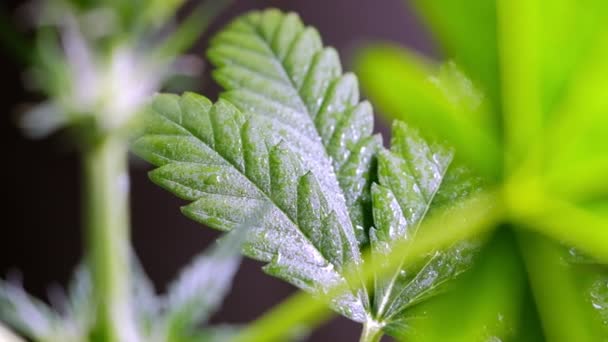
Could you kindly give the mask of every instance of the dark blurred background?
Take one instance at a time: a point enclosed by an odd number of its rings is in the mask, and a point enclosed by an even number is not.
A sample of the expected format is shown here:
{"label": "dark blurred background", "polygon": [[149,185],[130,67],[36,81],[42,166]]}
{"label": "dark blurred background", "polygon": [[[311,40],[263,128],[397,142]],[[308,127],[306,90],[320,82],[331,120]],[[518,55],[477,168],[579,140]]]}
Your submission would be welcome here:
{"label": "dark blurred background", "polygon": [[[65,284],[82,255],[80,200],[80,167],[75,148],[71,146],[65,134],[57,134],[45,140],[33,141],[23,137],[15,124],[19,109],[24,103],[40,101],[40,95],[27,92],[22,85],[24,65],[11,58],[7,46],[0,46],[0,105],[2,109],[0,129],[2,151],[0,167],[2,193],[0,247],[0,277],[18,269],[23,276],[25,288],[38,296],[45,297],[48,286],[54,283]],[[288,0],[279,1],[259,0],[236,0],[214,23],[191,52],[202,55],[207,44],[207,38],[232,18],[248,10],[275,7],[299,13],[305,22],[318,28],[326,45],[332,45],[339,50],[346,70],[350,69],[350,55],[357,45],[373,40],[388,40],[398,42],[429,56],[437,55],[430,36],[404,0]],[[133,241],[137,252],[158,290],[163,291],[166,284],[191,257],[202,250],[217,236],[216,232],[190,221],[181,215],[178,209],[183,202],[151,183],[147,177],[147,167],[141,162],[135,162],[131,168]],[[261,264],[250,260],[245,260],[235,280],[232,291],[221,309],[213,318],[214,322],[244,323],[254,319],[294,291],[293,287],[281,281],[265,275],[260,269]],[[361,330],[358,325],[342,318],[336,318],[318,329],[311,337],[310,341],[356,341]],[[196,89],[212,99],[216,98],[218,91],[206,69]],[[0,8],[17,24],[21,20],[13,15],[23,1],[3,0]],[[383,123],[377,123],[377,129],[383,130]]]}

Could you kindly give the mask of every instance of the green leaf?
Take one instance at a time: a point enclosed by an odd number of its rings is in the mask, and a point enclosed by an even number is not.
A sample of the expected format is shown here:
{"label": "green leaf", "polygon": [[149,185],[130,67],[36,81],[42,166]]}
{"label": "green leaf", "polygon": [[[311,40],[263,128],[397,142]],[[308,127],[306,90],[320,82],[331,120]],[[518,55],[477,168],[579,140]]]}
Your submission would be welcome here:
{"label": "green leaf", "polygon": [[[556,188],[572,188],[571,181],[575,187],[581,187],[577,184],[582,182],[583,189],[577,190],[584,194],[597,192],[597,188],[605,184],[603,175],[608,164],[607,144],[605,137],[605,133],[608,128],[608,101],[605,95],[605,81],[608,76],[608,67],[606,63],[608,56],[608,41],[605,33],[594,42],[592,47],[586,47],[590,51],[578,68],[577,73],[573,76],[566,92],[552,114],[552,121],[547,130],[547,140],[548,168],[551,173],[560,175],[562,182],[552,185]],[[602,32],[608,32],[608,28],[603,28]],[[599,195],[606,195],[608,191],[604,191]]]}
{"label": "green leaf", "polygon": [[69,284],[67,294],[60,287],[52,287],[49,292],[49,298],[51,306],[27,293],[18,278],[10,278],[5,281],[0,279],[0,320],[7,323],[28,338],[38,341],[58,341],[75,342],[85,340],[89,333],[94,320],[93,306],[91,302],[91,295],[92,287],[90,273],[86,266],[82,264],[77,267]]}
{"label": "green leaf", "polygon": [[[605,57],[600,57],[601,62],[597,64],[596,50],[606,43],[606,39],[608,12],[608,4],[601,0],[587,0],[577,3],[566,0],[539,1],[542,9],[542,14],[539,18],[539,37],[538,41],[540,57],[540,74],[543,84],[543,109],[546,114],[551,114],[553,110],[574,95],[575,97],[582,96],[585,100],[592,103],[604,97],[598,93],[578,88],[588,83],[587,77],[606,77]],[[579,113],[582,108],[578,108],[574,112]]]}
{"label": "green leaf", "polygon": [[[437,250],[448,248],[455,243],[484,235],[504,219],[505,215],[503,208],[499,205],[502,195],[494,190],[485,190],[454,207],[445,208],[421,223],[420,232],[414,245],[405,240],[397,244],[388,258],[387,262],[388,266],[384,271],[389,272],[403,264],[408,265],[413,264],[421,258]],[[264,314],[253,323],[244,328],[233,340],[241,342],[261,342],[279,340],[289,335],[291,327],[303,325],[310,327],[322,323],[327,315],[326,303],[335,291],[331,291],[326,296],[319,298],[312,297],[308,294],[301,292],[290,297]],[[371,282],[378,271],[378,266],[367,262],[361,269],[366,283]]]}
{"label": "green leaf", "polygon": [[[378,157],[378,183],[372,186],[373,211],[375,228],[370,229],[372,256],[376,263],[382,264],[398,242],[406,240],[414,241],[419,226],[427,215],[437,209],[457,202],[465,197],[473,194],[480,189],[480,181],[469,172],[454,162],[454,152],[436,143],[427,143],[418,132],[403,123],[396,121],[393,126],[393,134],[391,150],[381,150]],[[398,269],[388,277],[376,277],[374,285],[374,316],[383,326],[396,326],[406,310],[437,293],[442,284],[458,275],[470,266],[474,244],[464,241],[445,251],[435,251],[417,265]]]}
{"label": "green leaf", "polygon": [[600,332],[604,338],[608,335],[608,271],[605,266],[598,270],[593,268],[585,273],[585,291],[588,298],[587,298],[593,308],[593,313],[592,318],[596,321],[596,325],[602,327]]}
{"label": "green leaf", "polygon": [[[513,248],[516,248],[516,242],[511,233],[502,229],[489,240],[471,271],[456,281],[453,291],[443,296],[435,298],[413,309],[404,320],[408,329],[397,329],[400,341],[460,341],[464,342],[475,341],[523,341],[525,336],[534,334],[538,335],[539,328],[529,324],[539,322],[523,322],[524,317],[524,306],[526,283],[524,267],[518,255],[513,253]],[[388,329],[399,328],[390,325]],[[539,338],[528,340],[538,342]],[[523,331],[526,329],[536,331]],[[526,323],[524,328],[521,323]]]}
{"label": "green leaf", "polygon": [[[479,190],[479,180],[454,160],[453,152],[439,144],[428,144],[416,131],[401,123],[395,125],[391,152],[382,149],[380,136],[372,136],[373,120],[371,105],[359,101],[357,81],[352,74],[342,74],[336,51],[324,48],[316,31],[303,25],[296,15],[267,10],[239,17],[214,39],[208,54],[217,68],[213,75],[227,90],[215,104],[201,96],[189,93],[180,96],[158,94],[146,116],[144,133],[133,143],[135,152],[158,167],[149,174],[152,181],[190,203],[182,208],[184,215],[213,228],[228,231],[238,226],[262,205],[269,206],[269,212],[251,231],[242,249],[247,256],[266,262],[265,271],[321,298],[331,290],[348,288],[331,299],[332,308],[352,320],[373,326],[399,322],[405,310],[436,293],[441,284],[451,279],[468,266],[472,244],[459,244],[443,252],[433,251],[419,264],[400,268],[392,278],[376,277],[375,294],[369,295],[360,278],[364,271],[361,250],[370,242],[375,263],[387,256],[404,240],[413,241],[421,221],[437,209],[454,203]],[[448,68],[433,84],[429,81],[428,88],[441,97],[444,107],[451,108],[444,92],[458,94],[462,106],[475,106],[462,76]]]}
{"label": "green leaf", "polygon": [[[173,340],[177,337],[186,335],[191,333],[197,325],[207,321],[219,306],[230,289],[231,282],[241,262],[240,251],[251,223],[246,221],[243,226],[230,232],[213,246],[198,256],[185,268],[181,272],[177,279],[169,285],[166,297],[164,300],[165,316],[168,340]],[[260,209],[256,218],[267,213]]]}
{"label": "green leaf", "polygon": [[[556,341],[569,341],[573,339],[580,341],[598,341],[606,338],[600,338],[603,323],[593,319],[593,308],[587,301],[585,297],[586,292],[581,285],[582,273],[577,271],[567,260],[566,250],[563,246],[538,234],[531,232],[521,232],[519,236],[520,240],[520,245],[529,277],[530,284],[539,313],[547,340]],[[565,312],[572,318],[564,320]]]}
{"label": "green leaf", "polygon": [[[181,97],[170,95],[157,95],[146,119],[145,133],[133,143],[134,149],[141,157],[160,167],[149,174],[153,181],[182,198],[193,202],[183,208],[184,215],[219,230],[231,230],[248,218],[261,205],[269,206],[269,212],[251,232],[243,248],[245,255],[269,263],[263,268],[267,272],[312,293],[321,293],[334,286],[345,283],[344,266],[348,264],[361,264],[361,258],[353,228],[348,219],[341,191],[329,192],[312,172],[306,170],[300,158],[283,139],[273,121],[259,120],[260,116],[243,114],[226,100],[220,100],[214,105],[204,97],[191,93]],[[365,298],[359,289],[334,299],[333,306],[337,311],[358,322],[365,320]],[[326,164],[330,161],[319,155],[319,164]]]}
{"label": "green leaf", "polygon": [[0,284],[0,316],[3,322],[7,322],[21,333],[30,338],[41,340],[52,336],[55,323],[59,319],[56,314],[44,303],[26,293],[21,284],[15,281],[2,281]]}
{"label": "green leaf", "polygon": [[490,98],[494,111],[500,107],[500,95],[497,32],[496,1],[478,0],[470,0],[465,2],[457,0],[438,0],[432,1],[414,0],[412,4],[429,26],[441,45],[444,54],[447,59],[454,59],[458,65],[462,66],[466,74],[482,87],[483,91]]}
{"label": "green leaf", "polygon": [[448,64],[442,68],[406,50],[390,44],[377,44],[362,49],[357,56],[355,63],[365,91],[382,113],[393,119],[399,119],[415,125],[424,131],[446,140],[458,151],[461,158],[482,175],[490,179],[498,179],[501,165],[500,154],[501,147],[499,142],[496,122],[491,118],[487,102],[471,81],[453,65]]}
{"label": "green leaf", "polygon": [[306,169],[313,172],[330,201],[338,203],[338,208],[330,203],[342,225],[348,225],[342,218],[341,202],[345,202],[359,241],[362,245],[367,242],[365,231],[371,224],[369,186],[374,151],[380,142],[378,137],[371,137],[373,126],[372,106],[366,102],[360,102],[357,78],[349,73],[344,74],[336,51],[330,47],[323,47],[319,34],[314,28],[304,26],[297,15],[293,13],[285,14],[272,9],[261,12],[253,12],[236,19],[215,37],[208,52],[210,60],[217,68],[213,73],[215,79],[227,90],[221,97],[229,101],[244,112],[251,112],[273,122],[277,130],[292,150],[300,156]]}

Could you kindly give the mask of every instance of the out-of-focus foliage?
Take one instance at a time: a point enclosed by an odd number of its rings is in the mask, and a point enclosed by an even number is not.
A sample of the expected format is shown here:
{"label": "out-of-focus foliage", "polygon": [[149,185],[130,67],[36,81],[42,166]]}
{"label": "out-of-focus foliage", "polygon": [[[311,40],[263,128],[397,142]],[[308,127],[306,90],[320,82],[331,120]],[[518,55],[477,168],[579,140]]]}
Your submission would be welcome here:
{"label": "out-of-focus foliage", "polygon": [[23,340],[16,335],[10,330],[6,327],[0,323],[0,340],[8,342],[23,342]]}
{"label": "out-of-focus foliage", "polygon": [[384,44],[366,49],[359,54],[356,65],[358,72],[367,93],[383,113],[388,113],[393,118],[398,118],[414,124],[427,133],[448,141],[458,152],[459,158],[464,160],[483,176],[493,179],[499,176],[499,169],[502,162],[500,156],[500,145],[486,97],[476,89],[475,85],[464,76],[452,62],[441,67],[432,65],[430,61],[426,61],[420,56],[397,47]]}
{"label": "out-of-focus foliage", "polygon": [[[608,183],[604,176],[608,158],[608,108],[605,93],[608,74],[607,39],[608,5],[601,1],[466,1],[441,0],[437,1],[413,1],[414,7],[428,23],[435,34],[445,56],[454,61],[447,64],[436,62],[390,44],[368,46],[357,56],[356,65],[366,93],[388,117],[403,119],[448,140],[471,166],[485,176],[489,176],[503,188],[508,220],[517,229],[533,230],[542,234],[518,232],[518,249],[512,249],[511,254],[521,251],[528,274],[528,278],[546,338],[552,341],[592,341],[605,338],[601,321],[590,319],[592,305],[584,294],[593,289],[594,307],[601,301],[598,289],[599,279],[591,285],[578,282],[581,267],[593,275],[608,259],[608,221],[601,209],[608,198]],[[596,266],[590,270],[586,262],[569,265],[569,258],[561,243],[573,246],[594,258]],[[458,72],[446,75],[445,70],[456,64],[473,83],[458,82]],[[467,89],[479,89],[483,97],[469,96],[468,104],[458,100]],[[492,312],[504,314],[511,303],[502,303],[496,298]],[[464,338],[475,331],[471,328],[459,330],[451,339]],[[467,314],[472,320],[486,309],[472,306]],[[442,322],[441,315],[430,314],[431,321]],[[446,309],[450,315],[458,315],[459,308]],[[443,94],[430,86],[432,84],[444,89]],[[514,288],[516,283],[506,279]]]}
{"label": "out-of-focus foliage", "polygon": [[518,255],[511,252],[515,242],[511,233],[503,230],[491,239],[480,254],[479,261],[470,273],[462,277],[449,292],[443,296],[416,307],[406,319],[407,325],[397,331],[400,335],[400,340],[429,341],[540,341],[539,329],[524,337],[518,330],[519,325],[524,324],[524,310],[522,298],[525,296],[526,282],[523,265]]}
{"label": "out-of-focus foliage", "polygon": [[435,1],[413,0],[411,2],[431,30],[437,40],[442,51],[445,56],[454,60],[475,83],[483,86],[482,91],[489,98],[489,102],[497,109],[500,104],[499,63],[498,57],[496,1],[476,0],[463,2],[458,0],[441,0]]}
{"label": "out-of-focus foliage", "polygon": [[32,50],[27,52],[30,59],[29,83],[48,97],[46,101],[28,111],[21,122],[26,133],[33,137],[41,137],[66,126],[85,127],[81,135],[88,139],[97,134],[115,133],[127,129],[153,93],[159,90],[166,81],[177,75],[196,75],[200,70],[203,62],[192,56],[180,56],[207,26],[210,19],[227,1],[207,1],[197,9],[179,26],[172,22],[175,13],[183,4],[183,0],[161,1],[81,1],[53,0],[30,4],[30,11],[38,28]]}
{"label": "out-of-focus foliage", "polygon": [[[132,262],[133,280],[131,293],[138,329],[139,338],[145,341],[172,342],[201,341],[201,336],[205,335],[204,341],[226,341],[235,332],[236,328],[227,326],[212,327],[200,329],[199,325],[206,322],[219,305],[229,290],[232,279],[240,263],[240,248],[247,233],[241,226],[225,236],[215,245],[194,259],[169,286],[167,294],[159,296],[133,253]],[[52,307],[26,293],[18,279],[11,279],[0,282],[0,319],[8,323],[25,336],[36,341],[49,341],[81,342],[88,340],[95,322],[95,306],[92,300],[92,281],[88,267],[81,265],[75,272],[66,294],[62,289],[53,288],[49,295]],[[251,219],[246,224],[255,224]]]}

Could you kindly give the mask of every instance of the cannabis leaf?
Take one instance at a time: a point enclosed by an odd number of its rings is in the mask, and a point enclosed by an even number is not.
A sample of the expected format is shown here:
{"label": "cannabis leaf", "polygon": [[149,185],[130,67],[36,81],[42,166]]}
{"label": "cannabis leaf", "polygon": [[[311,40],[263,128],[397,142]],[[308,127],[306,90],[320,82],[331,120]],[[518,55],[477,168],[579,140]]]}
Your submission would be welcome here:
{"label": "cannabis leaf", "polygon": [[93,319],[93,307],[90,300],[91,296],[91,281],[89,271],[82,265],[76,269],[68,287],[67,294],[56,287],[50,294],[50,298],[55,308],[54,309],[40,300],[28,294],[24,289],[19,278],[14,276],[5,281],[0,281],[0,319],[9,324],[25,336],[35,341],[58,341],[75,342],[84,340],[88,332]]}
{"label": "cannabis leaf", "polygon": [[373,122],[372,107],[366,102],[360,102],[355,75],[342,73],[337,54],[332,48],[324,48],[315,29],[303,26],[297,15],[268,10],[243,15],[217,35],[210,46],[209,57],[217,67],[213,75],[227,90],[214,105],[203,96],[189,93],[180,96],[164,94],[155,97],[145,118],[145,129],[132,145],[136,153],[158,167],[149,174],[153,182],[191,203],[181,209],[186,216],[214,228],[229,231],[248,217],[258,205],[268,205],[270,213],[251,231],[242,251],[250,257],[266,262],[265,271],[313,294],[323,294],[337,287],[349,289],[331,300],[332,308],[354,321],[381,327],[400,324],[405,310],[435,293],[443,283],[461,272],[469,262],[469,245],[456,246],[451,250],[434,253],[421,265],[401,269],[389,279],[377,277],[373,294],[369,294],[358,276],[362,265],[361,251],[371,245],[375,263],[391,251],[397,241],[413,239],[418,226],[428,213],[466,195],[477,188],[469,173],[456,162],[452,151],[437,144],[429,144],[404,124],[395,124],[392,151],[381,148],[381,136],[372,136]]}
{"label": "cannabis leaf", "polygon": [[271,9],[261,12],[253,12],[235,20],[212,40],[208,54],[211,61],[217,68],[213,73],[215,80],[227,90],[221,97],[229,101],[244,112],[250,112],[272,122],[293,151],[299,155],[305,166],[315,175],[342,224],[350,225],[342,220],[344,200],[360,243],[368,241],[365,231],[371,224],[369,187],[374,150],[380,143],[379,137],[372,137],[373,123],[372,106],[367,102],[360,102],[357,78],[351,73],[342,74],[342,69],[337,52],[332,47],[323,47],[320,36],[314,28],[304,26],[296,13],[284,14],[277,10]]}
{"label": "cannabis leaf", "polygon": [[[157,95],[147,116],[145,133],[132,144],[135,151],[145,159],[160,167],[149,174],[153,181],[182,198],[194,202],[181,209],[188,217],[217,229],[230,230],[251,215],[259,205],[268,205],[270,209],[257,228],[250,233],[243,250],[247,256],[270,263],[263,270],[313,293],[325,292],[334,286],[347,283],[342,271],[344,266],[351,263],[360,263],[360,253],[350,221],[342,219],[336,209],[340,203],[333,203],[327,194],[337,197],[340,193],[324,192],[313,173],[306,170],[300,159],[276,131],[272,121],[256,120],[259,116],[243,114],[226,100],[220,100],[214,105],[204,97],[189,93],[180,97],[173,95]],[[365,317],[364,303],[358,294],[346,293],[334,301],[334,308],[355,321],[363,321]]]}
{"label": "cannabis leaf", "polygon": [[[163,318],[165,322],[165,336],[168,341],[180,341],[193,332],[198,324],[207,322],[209,318],[217,309],[228,292],[233,278],[240,264],[240,250],[247,234],[246,227],[249,223],[245,223],[241,229],[236,229],[230,232],[211,248],[198,256],[185,268],[181,272],[177,279],[169,285],[166,296],[160,299],[163,309]],[[224,326],[221,330],[223,335],[229,334],[231,330]],[[266,214],[264,208],[258,208],[257,215]],[[253,222],[251,217],[249,222]]]}
{"label": "cannabis leaf", "polygon": [[[413,240],[421,222],[429,212],[469,195],[479,189],[478,181],[464,168],[454,161],[454,152],[436,143],[430,144],[420,136],[418,132],[400,121],[394,121],[391,150],[382,149],[378,154],[378,182],[372,185],[373,212],[375,227],[369,231],[373,259],[380,264],[391,251],[394,244],[403,240]],[[389,277],[376,277],[374,285],[374,316],[380,325],[399,325],[404,312],[408,308],[433,295],[439,288],[441,284],[453,278],[469,266],[474,244],[465,242],[445,251],[437,251],[424,260],[422,264],[404,269],[398,269]]]}

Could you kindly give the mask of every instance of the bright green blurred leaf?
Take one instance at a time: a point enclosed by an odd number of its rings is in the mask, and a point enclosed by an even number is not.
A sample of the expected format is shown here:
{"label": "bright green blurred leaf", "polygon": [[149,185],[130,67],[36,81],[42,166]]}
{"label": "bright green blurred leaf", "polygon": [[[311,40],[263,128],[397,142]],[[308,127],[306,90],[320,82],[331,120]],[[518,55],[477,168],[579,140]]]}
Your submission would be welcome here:
{"label": "bright green blurred leaf", "polygon": [[[389,274],[398,268],[413,265],[435,251],[446,249],[459,242],[482,236],[492,230],[498,222],[502,220],[504,214],[499,204],[501,200],[494,191],[484,191],[477,195],[467,199],[455,207],[444,208],[420,224],[419,233],[414,241],[406,240],[397,243],[386,260],[384,266],[379,268],[377,263],[365,262],[362,272],[364,280],[370,285],[376,276]],[[299,325],[310,326],[318,325],[327,317],[326,302],[336,293],[340,293],[344,289],[338,288],[319,298],[311,298],[307,293],[298,293],[272,309],[240,332],[235,340],[241,342],[262,342],[278,340],[289,335],[292,328]],[[364,259],[369,260],[369,256]]]}
{"label": "bright green blurred leaf", "polygon": [[[608,30],[603,30],[604,34],[599,37],[586,61],[575,76],[568,92],[560,103],[552,117],[552,121],[548,128],[549,172],[553,174],[559,174],[562,179],[568,177],[569,170],[582,165],[591,174],[601,174],[605,167],[608,156],[608,140],[605,135],[608,130],[608,97],[606,91],[606,82],[608,75]],[[607,181],[601,177],[590,177],[600,186],[606,186]],[[574,172],[570,178],[577,183],[580,173]]]}
{"label": "bright green blurred leaf", "polygon": [[469,0],[465,1],[455,0],[413,0],[412,3],[429,26],[442,47],[445,59],[454,59],[475,82],[481,87],[492,103],[492,110],[500,108],[500,91],[498,71],[498,63],[496,29],[496,11],[495,0]]}
{"label": "bright green blurred leaf", "polygon": [[540,172],[540,167],[542,151],[540,145],[543,141],[542,132],[542,115],[540,98],[538,28],[539,9],[537,0],[497,0],[497,31],[499,42],[500,73],[505,147],[506,173],[512,174],[517,170],[533,177]]}
{"label": "bright green blurred leaf", "polygon": [[510,232],[503,230],[497,233],[485,247],[473,269],[463,277],[449,293],[414,310],[412,317],[409,316],[410,326],[402,337],[402,341],[450,341],[475,342],[500,340],[505,341],[522,341],[514,337],[521,337],[520,319],[523,309],[526,285],[524,269],[517,255],[513,254],[515,242]]}
{"label": "bright green blurred leaf", "polygon": [[[538,41],[540,56],[540,76],[542,81],[543,109],[544,114],[550,114],[556,106],[560,106],[564,99],[574,94],[583,94],[579,88],[587,82],[580,79],[581,72],[590,67],[596,72],[602,73],[606,68],[605,60],[601,63],[590,66],[590,59],[599,44],[604,44],[608,26],[608,3],[603,0],[584,0],[580,1],[562,0],[539,0],[542,12],[538,19],[539,23],[539,37]],[[599,93],[585,93],[585,101],[597,101]]]}
{"label": "bright green blurred leaf", "polygon": [[583,289],[577,282],[577,275],[572,266],[568,264],[565,256],[566,252],[562,246],[538,234],[519,232],[519,241],[530,281],[530,285],[538,308],[546,338],[550,341],[560,342],[581,341],[600,341],[601,326],[592,318],[592,308],[586,300]]}
{"label": "bright green blurred leaf", "polygon": [[[441,82],[441,78],[437,78],[435,69],[432,64],[405,50],[391,45],[377,45],[363,49],[357,57],[355,65],[366,93],[383,112],[392,118],[397,118],[417,126],[424,131],[446,140],[456,149],[458,157],[464,160],[482,175],[492,179],[497,179],[500,172],[501,158],[500,146],[492,128],[487,126],[487,120],[475,121],[475,117],[485,117],[486,114],[470,115],[470,111],[488,109],[482,105],[475,109],[468,106],[472,101],[456,102],[445,94],[441,87],[433,83],[433,77]],[[475,98],[478,94],[472,93],[467,96]]]}

